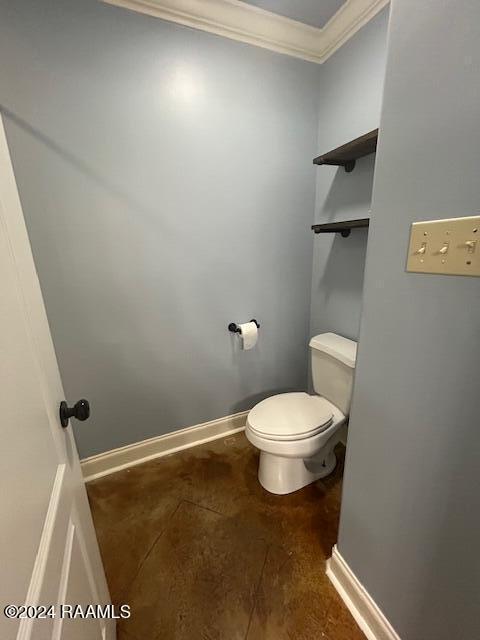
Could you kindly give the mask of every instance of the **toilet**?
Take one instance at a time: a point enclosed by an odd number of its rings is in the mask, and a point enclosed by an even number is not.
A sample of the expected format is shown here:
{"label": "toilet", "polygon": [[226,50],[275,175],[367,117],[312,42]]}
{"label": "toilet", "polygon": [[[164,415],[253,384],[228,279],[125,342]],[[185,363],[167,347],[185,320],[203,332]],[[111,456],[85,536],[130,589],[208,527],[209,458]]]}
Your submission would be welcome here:
{"label": "toilet", "polygon": [[260,484],[268,491],[274,494],[288,494],[332,473],[336,465],[335,447],[342,437],[342,427],[346,422],[349,413],[356,357],[357,343],[334,333],[323,333],[310,339],[311,360],[314,395],[303,392],[284,393],[267,398],[256,405],[248,414],[245,433],[248,439],[260,452],[258,476]]}

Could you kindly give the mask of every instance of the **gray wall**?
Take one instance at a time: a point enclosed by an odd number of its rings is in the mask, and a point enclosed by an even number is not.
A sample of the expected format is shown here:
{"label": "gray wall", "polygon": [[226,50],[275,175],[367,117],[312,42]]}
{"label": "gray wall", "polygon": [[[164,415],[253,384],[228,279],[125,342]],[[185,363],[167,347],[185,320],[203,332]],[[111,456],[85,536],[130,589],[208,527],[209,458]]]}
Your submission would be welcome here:
{"label": "gray wall", "polygon": [[364,301],[342,504],[339,550],[404,640],[472,640],[479,637],[480,541],[480,437],[478,416],[480,344],[480,281],[476,278],[412,274],[404,272],[411,221],[471,215],[480,209],[480,4],[475,0],[444,0],[440,3],[393,0],[386,79],[366,267]]}
{"label": "gray wall", "polygon": [[[246,409],[266,394],[305,387],[313,237],[309,229],[313,219],[315,170],[310,162],[316,151],[319,66],[88,0],[0,1],[0,97],[15,169],[67,397],[72,402],[85,395],[93,404],[90,422],[74,427],[81,455],[85,456]],[[248,321],[255,316],[262,324],[258,349],[239,353],[236,338],[225,330],[230,321]]]}
{"label": "gray wall", "polygon": [[[385,69],[386,39],[388,11],[384,10],[362,29],[321,67],[319,125],[317,155],[325,152],[378,127]],[[359,229],[347,239],[331,234],[315,236],[312,285],[311,314],[311,335],[331,330],[352,339],[358,338],[363,286],[363,277],[368,231]],[[359,161],[353,172],[348,174],[342,168],[322,167],[317,168],[315,221],[322,222],[369,217],[373,179],[374,155]]]}

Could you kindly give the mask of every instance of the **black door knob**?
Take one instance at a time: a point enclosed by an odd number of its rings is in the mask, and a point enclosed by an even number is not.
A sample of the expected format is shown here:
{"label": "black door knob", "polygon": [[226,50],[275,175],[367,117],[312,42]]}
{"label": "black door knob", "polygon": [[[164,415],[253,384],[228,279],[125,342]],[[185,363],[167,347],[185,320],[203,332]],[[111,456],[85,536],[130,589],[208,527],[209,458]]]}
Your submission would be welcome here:
{"label": "black door knob", "polygon": [[78,421],[84,421],[89,418],[90,413],[90,409],[89,402],[85,399],[81,399],[72,407],[68,407],[67,403],[64,401],[61,402],[59,412],[61,425],[65,428],[68,426],[69,420],[71,417],[75,417]]}

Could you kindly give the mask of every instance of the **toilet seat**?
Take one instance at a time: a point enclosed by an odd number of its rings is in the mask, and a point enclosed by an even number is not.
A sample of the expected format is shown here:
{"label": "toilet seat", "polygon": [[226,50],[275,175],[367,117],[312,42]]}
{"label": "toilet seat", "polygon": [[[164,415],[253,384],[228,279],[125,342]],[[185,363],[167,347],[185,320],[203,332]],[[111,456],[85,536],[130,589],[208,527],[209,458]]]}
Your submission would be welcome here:
{"label": "toilet seat", "polygon": [[249,413],[247,419],[248,427],[258,436],[267,440],[282,441],[295,441],[313,437],[328,428],[333,420],[332,404],[323,397],[311,395],[304,392],[295,392],[276,395],[266,399],[255,406]]}

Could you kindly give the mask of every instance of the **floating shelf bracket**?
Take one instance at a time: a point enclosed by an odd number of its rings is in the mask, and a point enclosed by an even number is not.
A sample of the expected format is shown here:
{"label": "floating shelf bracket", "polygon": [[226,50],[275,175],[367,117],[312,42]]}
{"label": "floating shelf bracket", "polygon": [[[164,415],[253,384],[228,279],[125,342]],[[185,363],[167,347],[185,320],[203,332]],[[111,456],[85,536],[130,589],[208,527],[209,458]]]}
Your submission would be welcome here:
{"label": "floating shelf bracket", "polygon": [[345,238],[350,235],[352,229],[361,228],[369,228],[369,218],[365,218],[363,219],[358,219],[354,220],[337,222],[320,224],[316,224],[311,227],[315,234],[326,233],[340,233],[341,236]]}
{"label": "floating shelf bracket", "polygon": [[355,168],[356,160],[360,158],[375,152],[376,150],[378,135],[378,128],[368,133],[320,156],[314,159],[313,163],[317,165],[327,165],[342,166],[347,173],[351,172]]}

